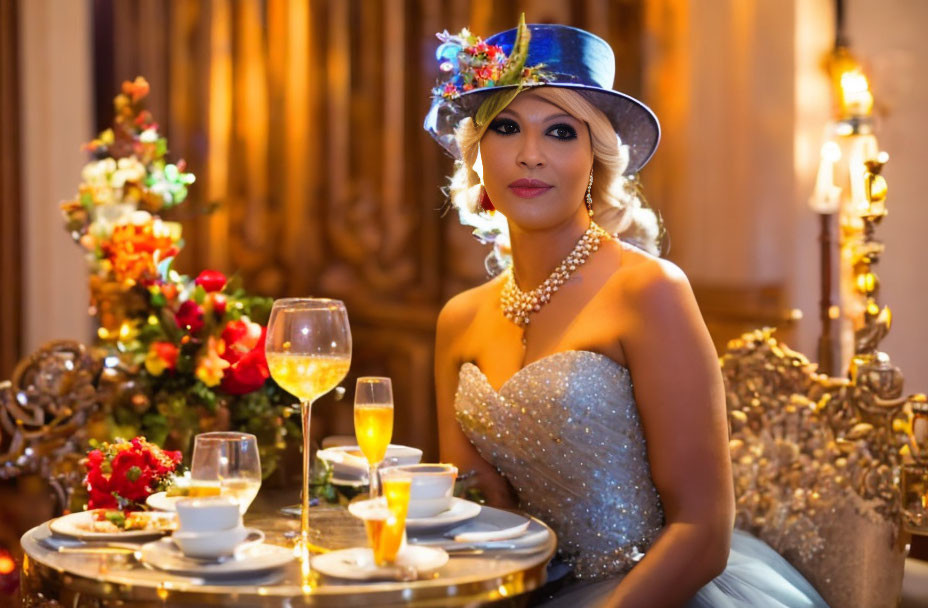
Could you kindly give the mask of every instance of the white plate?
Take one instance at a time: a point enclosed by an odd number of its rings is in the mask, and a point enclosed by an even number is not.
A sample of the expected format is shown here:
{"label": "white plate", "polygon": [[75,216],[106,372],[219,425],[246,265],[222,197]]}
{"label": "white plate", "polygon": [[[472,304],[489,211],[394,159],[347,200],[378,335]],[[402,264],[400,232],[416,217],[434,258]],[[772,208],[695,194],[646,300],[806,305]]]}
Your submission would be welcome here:
{"label": "white plate", "polygon": [[[367,484],[369,466],[367,460],[361,454],[360,448],[356,445],[335,447],[317,451],[316,456],[330,464],[333,470],[333,478],[343,481],[343,485],[351,485],[350,481],[359,481],[363,484]],[[394,444],[390,444],[386,450],[385,462],[398,465],[416,464],[421,460],[422,451],[416,448]],[[395,462],[390,461],[395,458]]]}
{"label": "white plate", "polygon": [[[439,533],[427,533],[410,538],[410,542],[442,547],[451,551],[461,547],[495,549],[529,550],[540,547],[549,540],[550,534],[547,528],[535,519],[531,519],[515,513],[490,507],[484,506],[477,517],[467,522]],[[454,540],[461,535],[464,540]]]}
{"label": "white plate", "polygon": [[176,502],[187,497],[182,495],[168,497],[166,492],[162,491],[151,495],[147,498],[146,503],[151,508],[159,511],[172,512],[176,512]]}
{"label": "white plate", "polygon": [[265,571],[282,567],[294,559],[293,550],[275,545],[261,543],[248,543],[236,551],[236,557],[222,562],[213,562],[192,559],[185,556],[170,538],[163,538],[159,540],[147,543],[141,547],[140,561],[154,568],[177,574],[204,577],[224,577]]}
{"label": "white plate", "polygon": [[[93,532],[93,511],[81,511],[62,516],[50,522],[49,527],[54,534],[85,540],[108,541],[141,540],[156,538],[169,534],[172,530],[135,530],[116,532]],[[172,513],[150,512],[149,516],[154,517],[174,520],[177,516]]]}
{"label": "white plate", "polygon": [[474,502],[458,498],[452,496],[450,508],[431,517],[417,518],[406,518],[406,529],[410,532],[422,533],[428,531],[447,529],[475,518],[482,512],[482,506]]}
{"label": "white plate", "polygon": [[438,570],[448,562],[449,556],[444,550],[438,548],[407,545],[397,554],[395,566],[376,567],[373,558],[373,551],[369,548],[353,548],[336,551],[314,556],[311,563],[313,569],[328,576],[354,580],[397,580],[398,567],[414,567],[420,577],[425,576]]}

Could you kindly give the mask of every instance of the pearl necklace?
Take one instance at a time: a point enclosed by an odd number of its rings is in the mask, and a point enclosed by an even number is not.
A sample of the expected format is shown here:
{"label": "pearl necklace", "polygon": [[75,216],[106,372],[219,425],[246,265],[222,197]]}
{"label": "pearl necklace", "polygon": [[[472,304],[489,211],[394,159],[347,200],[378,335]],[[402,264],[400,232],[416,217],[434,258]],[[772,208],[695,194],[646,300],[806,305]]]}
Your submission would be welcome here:
{"label": "pearl necklace", "polygon": [[586,262],[593,252],[598,251],[601,241],[610,239],[610,234],[592,221],[590,226],[581,237],[573,249],[544,282],[532,291],[524,292],[516,285],[512,267],[507,270],[507,275],[500,297],[500,304],[505,317],[520,327],[528,325],[530,321],[529,315],[539,311],[578,268]]}

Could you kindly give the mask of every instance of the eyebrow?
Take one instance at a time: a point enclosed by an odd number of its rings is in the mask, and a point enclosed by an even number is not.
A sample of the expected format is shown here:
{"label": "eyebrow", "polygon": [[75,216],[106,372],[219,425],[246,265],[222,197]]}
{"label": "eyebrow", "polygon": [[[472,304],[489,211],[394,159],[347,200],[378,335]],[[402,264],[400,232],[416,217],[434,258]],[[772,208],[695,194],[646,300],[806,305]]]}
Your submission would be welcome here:
{"label": "eyebrow", "polygon": [[[549,122],[556,119],[564,118],[568,118],[576,121],[578,119],[570,114],[565,112],[559,112],[561,113],[552,114],[544,118],[541,122]],[[517,118],[522,118],[518,113],[510,109],[506,108],[500,112],[500,115],[509,114]]]}

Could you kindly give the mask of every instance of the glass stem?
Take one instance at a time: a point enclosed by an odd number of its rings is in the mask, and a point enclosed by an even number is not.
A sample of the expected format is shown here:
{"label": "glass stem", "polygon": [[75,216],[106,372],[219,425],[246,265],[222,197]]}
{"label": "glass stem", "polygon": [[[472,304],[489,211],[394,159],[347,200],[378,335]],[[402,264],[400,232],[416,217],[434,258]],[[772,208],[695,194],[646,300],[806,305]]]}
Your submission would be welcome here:
{"label": "glass stem", "polygon": [[369,497],[372,499],[378,498],[380,494],[380,479],[378,473],[380,463],[370,464],[369,479]]}
{"label": "glass stem", "polygon": [[312,402],[308,400],[301,400],[301,413],[303,444],[303,467],[301,501],[301,540],[304,548],[309,548],[309,510],[310,488],[311,462],[311,441],[310,430],[311,410]]}

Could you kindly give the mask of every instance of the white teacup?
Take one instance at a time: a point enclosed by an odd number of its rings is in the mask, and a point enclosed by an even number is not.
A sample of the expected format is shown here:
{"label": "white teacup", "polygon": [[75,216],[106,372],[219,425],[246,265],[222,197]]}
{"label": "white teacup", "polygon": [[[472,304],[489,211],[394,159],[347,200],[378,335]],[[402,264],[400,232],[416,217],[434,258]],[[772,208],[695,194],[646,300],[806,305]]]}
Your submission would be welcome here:
{"label": "white teacup", "polygon": [[180,532],[189,533],[214,533],[241,527],[242,521],[238,503],[229,497],[215,496],[217,497],[192,498],[178,500],[175,506],[177,512]]}
{"label": "white teacup", "polygon": [[408,473],[412,478],[408,511],[408,518],[422,518],[434,516],[448,509],[451,504],[454,485],[457,474],[457,468],[449,464],[434,464],[425,463],[419,464],[393,467]]}
{"label": "white teacup", "polygon": [[180,531],[173,534],[172,539],[184,555],[196,558],[218,558],[234,554],[235,549],[248,537],[248,531],[243,526],[239,525],[228,530],[201,532],[186,532]]}

